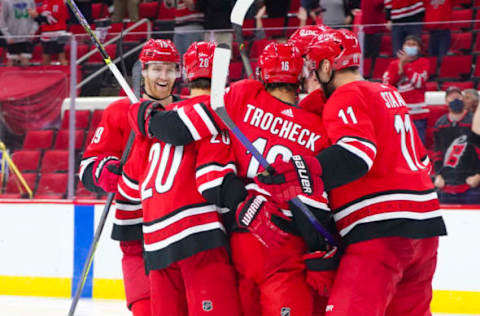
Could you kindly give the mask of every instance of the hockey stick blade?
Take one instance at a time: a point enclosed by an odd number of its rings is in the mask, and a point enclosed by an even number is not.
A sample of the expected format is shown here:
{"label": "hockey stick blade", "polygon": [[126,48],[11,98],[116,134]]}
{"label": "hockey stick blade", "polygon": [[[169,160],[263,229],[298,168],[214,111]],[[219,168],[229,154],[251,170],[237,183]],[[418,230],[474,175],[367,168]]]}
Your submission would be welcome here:
{"label": "hockey stick blade", "polygon": [[232,10],[230,18],[232,24],[234,24],[238,25],[242,27],[246,13],[255,0],[237,0],[236,4]]}
{"label": "hockey stick blade", "polygon": [[[211,92],[210,102],[212,107],[217,114],[228,127],[234,135],[242,144],[262,166],[266,170],[270,173],[274,173],[275,172],[271,166],[257,149],[236,125],[230,117],[225,109],[224,98],[225,89],[228,73],[228,68],[231,54],[230,47],[226,44],[219,44],[214,51],[213,65],[212,69]],[[296,197],[290,201],[301,210],[313,225],[331,245],[336,246],[338,245],[335,239],[318,221],[308,208],[302,203],[298,197]]]}
{"label": "hockey stick blade", "polygon": [[235,39],[239,46],[240,56],[248,78],[251,79],[253,78],[253,72],[246,51],[244,43],[243,34],[242,28],[246,13],[254,1],[255,0],[237,0],[237,1],[232,11],[230,18],[235,35]]}

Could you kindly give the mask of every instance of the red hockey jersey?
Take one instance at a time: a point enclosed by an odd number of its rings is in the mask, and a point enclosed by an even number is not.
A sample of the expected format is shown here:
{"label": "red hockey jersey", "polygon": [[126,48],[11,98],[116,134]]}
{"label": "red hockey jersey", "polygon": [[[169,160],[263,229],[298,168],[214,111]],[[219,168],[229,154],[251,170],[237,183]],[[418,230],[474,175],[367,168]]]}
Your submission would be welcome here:
{"label": "red hockey jersey", "polygon": [[441,1],[435,0],[425,0],[425,28],[429,30],[447,29],[450,27],[448,23],[431,23],[434,22],[444,22],[452,20],[452,14],[453,4],[454,0],[445,0]]}
{"label": "red hockey jersey", "polygon": [[[128,121],[128,109],[131,103],[127,97],[111,103],[106,109],[90,143],[87,147],[83,155],[79,171],[79,177],[86,187],[93,183],[93,165],[99,156],[113,156],[120,159],[128,139],[131,130]],[[133,218],[134,211],[139,210],[139,206],[128,202],[116,201],[116,214],[112,234],[112,238],[116,240],[137,240],[141,239],[141,216]],[[126,217],[121,215],[124,211],[128,215]]]}
{"label": "red hockey jersey", "polygon": [[[136,138],[133,151],[124,167],[122,178],[119,182],[119,193],[124,200],[141,205],[143,212],[143,233],[146,265],[148,269],[162,269],[173,263],[202,251],[226,245],[228,244],[218,208],[205,200],[201,193],[220,185],[225,175],[236,171],[229,145],[230,139],[224,135],[221,137],[208,138],[183,146],[176,146],[153,139],[141,137]],[[199,103],[208,103],[210,96],[201,96],[169,105],[167,109],[195,107]]]}
{"label": "red hockey jersey", "polygon": [[430,64],[427,58],[421,57],[413,61],[405,64],[403,68],[403,73],[401,76],[398,74],[399,60],[397,59],[391,62],[385,73],[383,75],[383,83],[389,84],[396,87],[406,102],[413,119],[425,119],[430,110],[426,107],[425,99],[426,83],[430,70]]}
{"label": "red hockey jersey", "polygon": [[45,17],[48,23],[41,24],[40,29],[41,33],[48,32],[62,31],[66,31],[67,27],[66,22],[69,16],[66,5],[63,0],[46,0],[43,4],[39,9],[39,14]]}
{"label": "red hockey jersey", "polygon": [[328,136],[332,142],[363,160],[370,170],[366,175],[354,181],[329,191],[330,204],[334,212],[338,231],[347,243],[356,242],[379,237],[398,236],[421,238],[445,234],[445,228],[440,214],[437,196],[428,173],[429,162],[424,148],[419,138],[408,113],[406,103],[396,89],[388,85],[363,81],[357,81],[338,87],[327,102],[323,115]]}
{"label": "red hockey jersey", "polygon": [[386,9],[390,11],[390,20],[395,21],[400,20],[404,20],[416,16],[425,11],[423,0],[385,0],[384,4]]}
{"label": "red hockey jersey", "polygon": [[178,0],[177,5],[175,11],[175,26],[181,26],[191,24],[199,24],[203,25],[204,21],[204,15],[203,13],[196,10],[191,10],[188,8],[183,0]]}

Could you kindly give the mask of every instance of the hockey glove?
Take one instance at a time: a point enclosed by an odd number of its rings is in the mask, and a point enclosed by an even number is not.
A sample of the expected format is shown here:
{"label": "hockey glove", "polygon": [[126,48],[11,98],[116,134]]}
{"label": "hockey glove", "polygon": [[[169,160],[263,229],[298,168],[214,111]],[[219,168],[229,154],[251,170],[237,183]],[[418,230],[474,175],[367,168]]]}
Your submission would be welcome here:
{"label": "hockey glove", "polygon": [[329,296],[332,288],[340,258],[340,253],[337,247],[334,247],[328,251],[317,251],[304,255],[303,260],[304,258],[307,268],[307,283],[321,296]]}
{"label": "hockey glove", "polygon": [[118,192],[117,184],[121,174],[120,163],[119,159],[113,156],[104,156],[97,159],[93,166],[93,177],[95,185],[102,188],[106,192]]}
{"label": "hockey glove", "polygon": [[246,229],[250,232],[263,244],[267,247],[272,247],[280,245],[288,238],[288,234],[272,222],[276,217],[286,221],[291,221],[291,219],[284,215],[278,207],[273,203],[268,201],[264,196],[258,195],[249,195],[245,201],[239,204],[236,213],[236,218],[238,226]]}
{"label": "hockey glove", "polygon": [[285,162],[281,159],[271,165],[275,171],[272,175],[263,173],[256,176],[254,180],[260,187],[268,191],[272,196],[273,201],[280,203],[290,200],[301,194],[308,196],[314,199],[321,198],[324,191],[324,186],[321,178],[322,174],[322,167],[317,158],[310,156],[303,157],[298,155],[293,155],[289,162]]}
{"label": "hockey glove", "polygon": [[153,137],[149,132],[149,128],[150,120],[152,116],[155,111],[164,110],[163,106],[159,103],[151,100],[145,100],[147,101],[138,102],[130,106],[128,113],[128,118],[130,126],[134,131],[138,135],[142,135],[146,137],[152,138]]}

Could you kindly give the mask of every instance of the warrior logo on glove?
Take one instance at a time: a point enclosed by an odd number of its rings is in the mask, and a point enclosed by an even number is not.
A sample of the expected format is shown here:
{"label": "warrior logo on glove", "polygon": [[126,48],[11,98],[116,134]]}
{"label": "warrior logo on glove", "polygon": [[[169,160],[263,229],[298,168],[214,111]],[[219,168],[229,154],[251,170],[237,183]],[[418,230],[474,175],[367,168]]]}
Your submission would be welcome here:
{"label": "warrior logo on glove", "polygon": [[300,182],[303,193],[310,195],[312,195],[313,191],[312,187],[313,185],[306,163],[300,155],[294,155],[293,157],[292,155],[292,160],[296,167],[296,169]]}

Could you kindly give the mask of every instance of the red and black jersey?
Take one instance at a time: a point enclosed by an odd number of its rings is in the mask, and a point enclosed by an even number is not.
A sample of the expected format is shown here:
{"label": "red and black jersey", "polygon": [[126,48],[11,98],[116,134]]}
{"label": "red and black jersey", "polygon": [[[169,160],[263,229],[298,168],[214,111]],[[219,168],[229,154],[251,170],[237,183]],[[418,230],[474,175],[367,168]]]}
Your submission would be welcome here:
{"label": "red and black jersey", "polygon": [[393,22],[416,22],[414,21],[422,22],[423,16],[425,10],[423,0],[385,0],[384,4],[387,11],[387,20],[391,20]]}
{"label": "red and black jersey", "polygon": [[413,119],[422,119],[427,117],[429,110],[426,105],[425,100],[426,82],[428,78],[430,70],[430,64],[427,58],[421,57],[404,65],[402,75],[398,75],[399,63],[398,59],[392,61],[383,75],[383,82],[396,87],[406,102]]}
{"label": "red and black jersey", "polygon": [[[178,0],[177,5],[175,9],[175,26],[180,26],[192,24],[199,24],[203,25],[204,21],[204,15],[202,12],[195,10],[191,10],[188,8],[183,0]],[[196,4],[196,0],[194,1]]]}
{"label": "red and black jersey", "polygon": [[435,150],[432,159],[433,160],[435,173],[442,175],[446,184],[444,191],[452,193],[461,193],[467,191],[470,187],[465,183],[465,179],[470,176],[480,173],[480,162],[479,158],[480,150],[469,142],[471,136],[472,114],[467,111],[460,121],[452,121],[447,114],[439,118],[435,125],[434,134],[434,144]]}
{"label": "red and black jersey", "polygon": [[[351,182],[333,189],[329,193],[329,200],[339,232],[347,243],[356,242],[379,237],[396,236],[419,238],[445,234],[445,228],[439,209],[438,199],[428,173],[429,165],[428,158],[408,113],[407,105],[397,90],[388,85],[363,81],[356,81],[337,88],[326,103],[323,116],[328,136],[332,143],[361,160],[368,170],[365,175]],[[337,165],[339,174],[343,166]],[[333,166],[322,166],[326,169]]]}
{"label": "red and black jersey", "polygon": [[[153,139],[137,137],[133,150],[124,168],[122,177],[119,183],[119,193],[123,199],[141,205],[142,211],[135,215],[142,215],[145,256],[147,269],[162,269],[173,263],[205,250],[227,245],[227,240],[218,207],[207,202],[201,194],[220,185],[227,174],[237,172],[229,146],[230,140],[224,133],[222,137],[212,137],[183,146],[176,146]],[[208,104],[209,96],[201,96],[166,106],[168,110],[181,110],[201,103]],[[118,213],[115,220],[129,220],[130,218],[118,218]]]}

